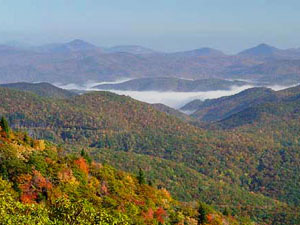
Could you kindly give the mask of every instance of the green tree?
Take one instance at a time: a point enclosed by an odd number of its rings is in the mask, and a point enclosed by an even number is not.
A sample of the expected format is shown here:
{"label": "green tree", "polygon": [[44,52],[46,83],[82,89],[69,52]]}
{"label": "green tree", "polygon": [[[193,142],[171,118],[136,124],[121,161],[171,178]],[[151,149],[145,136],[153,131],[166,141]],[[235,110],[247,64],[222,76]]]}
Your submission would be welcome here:
{"label": "green tree", "polygon": [[87,152],[83,149],[82,149],[80,153],[81,157],[83,157],[90,165],[92,161],[92,160]]}
{"label": "green tree", "polygon": [[5,133],[9,134],[10,132],[10,128],[6,119],[3,115],[0,122],[1,129],[2,128],[3,129]]}
{"label": "green tree", "polygon": [[145,175],[142,169],[140,167],[139,169],[139,173],[137,177],[139,184],[145,184],[146,182]]}
{"label": "green tree", "polygon": [[228,216],[230,215],[230,210],[226,207],[223,212],[223,215]]}
{"label": "green tree", "polygon": [[204,205],[206,204],[200,203],[198,210],[198,216],[197,221],[198,219],[198,225],[202,225],[206,223],[207,221],[207,207]]}
{"label": "green tree", "polygon": [[30,144],[30,140],[29,136],[27,132],[25,132],[24,135],[24,139],[23,139],[25,143]]}

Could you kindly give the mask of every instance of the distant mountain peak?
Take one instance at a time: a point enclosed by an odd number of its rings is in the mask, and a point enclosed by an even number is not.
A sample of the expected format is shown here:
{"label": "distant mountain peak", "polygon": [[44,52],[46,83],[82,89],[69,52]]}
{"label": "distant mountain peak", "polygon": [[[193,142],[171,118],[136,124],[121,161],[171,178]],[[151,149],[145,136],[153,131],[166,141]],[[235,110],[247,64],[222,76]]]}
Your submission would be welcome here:
{"label": "distant mountain peak", "polygon": [[84,41],[80,39],[75,39],[71,41],[66,43],[56,43],[44,45],[41,46],[36,48],[36,50],[44,52],[59,53],[65,53],[81,51],[93,50],[98,49],[98,47],[88,42]]}
{"label": "distant mountain peak", "polygon": [[247,49],[239,53],[239,55],[259,56],[270,56],[280,50],[277,48],[264,43],[262,43],[252,48]]}
{"label": "distant mountain peak", "polygon": [[66,45],[72,47],[72,48],[83,49],[91,49],[97,47],[92,44],[87,42],[80,39],[75,39],[70,42],[66,43]]}
{"label": "distant mountain peak", "polygon": [[258,48],[276,48],[272,46],[265,43],[262,43],[256,46]]}

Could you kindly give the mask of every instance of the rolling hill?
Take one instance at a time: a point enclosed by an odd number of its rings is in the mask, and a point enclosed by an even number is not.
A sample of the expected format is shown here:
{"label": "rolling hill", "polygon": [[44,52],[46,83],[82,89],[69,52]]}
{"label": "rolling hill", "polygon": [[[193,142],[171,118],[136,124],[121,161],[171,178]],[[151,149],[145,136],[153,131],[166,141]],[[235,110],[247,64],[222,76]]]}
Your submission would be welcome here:
{"label": "rolling hill", "polygon": [[59,88],[51,84],[47,83],[32,83],[20,82],[20,83],[0,84],[0,87],[10,88],[19,90],[31,92],[43,97],[62,98],[68,98],[77,95],[76,93],[66,90]]}
{"label": "rolling hill", "polygon": [[235,86],[235,87],[247,85],[247,82],[239,81],[232,81],[217,79],[188,80],[177,78],[172,78],[163,77],[159,78],[145,78],[135,79],[116,84],[104,84],[98,85],[93,88],[104,90],[116,90],[139,91],[158,91],[165,92],[163,91],[184,92],[202,92],[218,90],[229,90]]}
{"label": "rolling hill", "polygon": [[[296,164],[298,157],[296,144],[292,149],[285,143],[290,140],[288,135],[280,138],[286,142],[279,142],[273,137],[261,135],[259,130],[252,132],[233,130],[224,131],[220,130],[206,130],[197,128],[179,120],[175,116],[170,116],[156,110],[150,105],[136,101],[130,98],[105,92],[95,92],[73,97],[66,99],[51,99],[38,96],[30,93],[0,87],[0,93],[2,97],[0,101],[0,114],[6,116],[14,129],[27,129],[29,134],[66,144],[70,151],[89,145],[92,149],[94,155],[103,150],[115,151],[125,155],[114,154],[118,157],[124,157],[129,159],[116,160],[113,164],[133,172],[136,167],[132,159],[136,158],[142,161],[155,157],[167,160],[161,162],[175,166],[171,162],[181,163],[183,174],[190,169],[200,182],[203,178],[208,188],[207,193],[216,193],[215,188],[220,189],[226,188],[222,195],[234,203],[230,207],[237,212],[243,211],[255,221],[278,224],[283,221],[289,221],[288,224],[298,224],[297,206],[300,197],[297,191],[300,185],[297,181],[299,172]],[[184,177],[179,181],[176,174],[165,172],[169,168],[165,168],[161,173],[157,172],[150,176],[170,187],[170,183],[163,179],[160,174],[166,173],[173,185],[172,193],[183,199],[191,196],[199,196],[207,201],[207,195],[197,195],[194,190],[195,186],[187,187],[188,191],[182,190],[178,182],[185,182],[189,183],[196,178]],[[297,89],[291,89],[284,92],[284,96],[293,96]],[[246,209],[242,210],[238,205],[244,204],[246,193],[249,199],[246,204]],[[295,160],[287,160],[282,155],[283,150]],[[275,199],[279,205],[270,208],[270,202]],[[154,168],[163,168],[158,164],[152,164]],[[210,201],[218,206],[219,202],[211,199]],[[113,162],[109,154],[106,159]],[[216,181],[220,186],[212,184]],[[262,200],[266,195],[268,200]],[[265,195],[259,197],[261,193]]]}
{"label": "rolling hill", "polygon": [[264,43],[262,43],[255,47],[248,49],[245,50],[239,53],[239,55],[243,56],[258,57],[272,57],[276,56],[277,53],[278,55],[281,50],[272,46],[268,45]]}
{"label": "rolling hill", "polygon": [[163,104],[158,104],[158,103],[156,104],[152,104],[153,107],[157,110],[161,112],[163,112],[169,115],[172,115],[182,120],[188,122],[190,122],[194,119],[190,117],[186,114],[180,111],[167,106]]}
{"label": "rolling hill", "polygon": [[[199,221],[201,215],[208,224],[242,224],[233,217],[216,211],[211,207],[203,203],[182,203],[174,200],[166,189],[157,189],[147,184],[142,171],[137,176],[115,169],[110,166],[93,162],[86,151],[82,149],[80,154],[68,154],[63,149],[43,140],[36,140],[29,137],[26,133],[5,131],[7,125],[0,124],[0,203],[1,211],[0,224],[7,224],[108,224],[124,225],[137,224],[174,224],[181,223],[193,225]],[[203,211],[197,210],[198,206]],[[201,212],[199,217],[197,211]],[[248,219],[248,224],[252,224]]]}
{"label": "rolling hill", "polygon": [[290,88],[279,91],[274,91],[268,88],[251,88],[231,96],[227,96],[215,99],[205,100],[206,101],[195,100],[187,104],[180,109],[183,111],[194,111],[190,116],[194,118],[204,122],[214,122],[223,120],[245,110],[252,107],[258,106],[264,103],[279,103],[283,101],[290,101],[291,96],[297,96],[299,93],[299,86]]}
{"label": "rolling hill", "polygon": [[273,101],[277,101],[278,99],[276,93],[270,89],[266,88],[251,88],[231,96],[227,96],[216,99],[206,100],[204,102],[195,100],[195,101],[189,103],[181,108],[181,110],[194,111],[191,115],[191,117],[195,118],[201,121],[210,122],[221,120],[226,118],[247,108],[253,105],[257,105],[261,103]]}

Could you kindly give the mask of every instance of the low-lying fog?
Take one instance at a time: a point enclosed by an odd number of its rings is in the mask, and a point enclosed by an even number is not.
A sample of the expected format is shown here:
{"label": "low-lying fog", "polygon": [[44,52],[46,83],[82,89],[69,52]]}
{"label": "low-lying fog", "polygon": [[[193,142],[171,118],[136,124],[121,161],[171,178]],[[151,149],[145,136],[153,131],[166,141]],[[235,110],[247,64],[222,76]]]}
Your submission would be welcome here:
{"label": "low-lying fog", "polygon": [[[169,92],[147,91],[131,91],[113,90],[109,90],[109,91],[120,95],[124,95],[129,96],[137,100],[149,103],[161,103],[174,108],[178,109],[187,103],[193,100],[198,99],[202,100],[209,99],[218,98],[220,97],[233,95],[250,88],[252,88],[255,86],[246,85],[248,86],[233,87],[229,90],[223,90],[203,92]],[[88,82],[80,86],[75,84],[70,84],[64,85],[54,84],[57,86],[66,89],[73,89],[89,91],[97,90],[98,92],[102,90],[92,88],[97,85],[110,83],[111,84],[120,83],[126,81],[125,79],[113,82],[97,82],[99,83],[92,82]],[[289,88],[285,86],[270,86],[268,87],[274,90],[279,90]]]}

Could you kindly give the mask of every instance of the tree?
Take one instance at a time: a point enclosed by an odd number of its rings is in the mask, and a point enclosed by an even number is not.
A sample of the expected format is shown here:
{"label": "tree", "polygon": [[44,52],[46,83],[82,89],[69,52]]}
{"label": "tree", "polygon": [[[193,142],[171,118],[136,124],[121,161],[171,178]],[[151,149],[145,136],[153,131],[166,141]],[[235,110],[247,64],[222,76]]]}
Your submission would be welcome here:
{"label": "tree", "polygon": [[82,157],[89,163],[87,164],[91,164],[92,160],[87,152],[83,149],[82,149],[80,153],[81,157]]}
{"label": "tree", "polygon": [[148,180],[148,184],[149,186],[153,186],[153,184],[152,180]]}
{"label": "tree", "polygon": [[1,129],[2,128],[6,134],[9,134],[10,132],[10,128],[6,119],[3,115],[0,122]]}
{"label": "tree", "polygon": [[139,184],[145,184],[146,182],[145,176],[143,171],[140,167],[139,169],[139,173],[137,177]]}
{"label": "tree", "polygon": [[30,139],[27,132],[25,132],[24,135],[24,139],[23,139],[25,143],[30,144]]}
{"label": "tree", "polygon": [[204,204],[202,203],[200,203],[198,210],[198,216],[197,221],[198,219],[198,225],[202,225],[206,223],[207,223],[207,210]]}
{"label": "tree", "polygon": [[223,215],[228,216],[230,215],[230,210],[226,207],[223,212]]}

